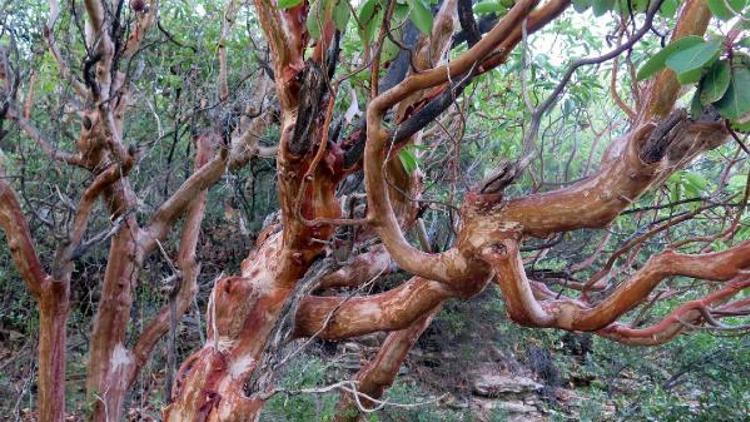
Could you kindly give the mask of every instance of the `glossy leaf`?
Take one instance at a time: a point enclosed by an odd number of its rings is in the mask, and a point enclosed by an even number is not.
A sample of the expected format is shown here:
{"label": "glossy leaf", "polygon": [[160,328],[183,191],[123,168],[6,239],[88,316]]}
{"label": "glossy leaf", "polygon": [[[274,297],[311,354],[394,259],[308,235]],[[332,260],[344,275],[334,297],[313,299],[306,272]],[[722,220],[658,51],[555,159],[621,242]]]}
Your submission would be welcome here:
{"label": "glossy leaf", "polygon": [[411,7],[410,17],[412,21],[419,30],[425,34],[432,34],[433,16],[428,6],[421,0],[407,0],[407,4]]}
{"label": "glossy leaf", "polygon": [[662,16],[669,18],[675,17],[679,4],[679,0],[664,0],[660,7],[660,12]]}
{"label": "glossy leaf", "polygon": [[650,1],[651,0],[631,0],[631,3],[634,10],[634,12],[639,12],[641,13],[646,11],[649,5]]}
{"label": "glossy leaf", "polygon": [[599,17],[603,15],[607,12],[613,9],[615,5],[615,0],[592,0],[592,9],[595,16]]}
{"label": "glossy leaf", "polygon": [[382,8],[376,12],[374,16],[366,25],[365,29],[363,33],[363,42],[368,43],[375,38],[375,34],[383,21],[384,11]]}
{"label": "glossy leaf", "polygon": [[732,78],[728,88],[723,96],[715,105],[721,115],[726,118],[737,123],[742,124],[747,123],[750,119],[750,69],[746,67],[732,67]]}
{"label": "glossy leaf", "polygon": [[746,4],[746,0],[706,0],[708,6],[712,14],[718,18],[725,21],[732,19],[740,13]]}
{"label": "glossy leaf", "polygon": [[731,193],[735,194],[744,191],[747,181],[747,176],[738,174],[731,177],[728,181],[727,186],[727,190]]}
{"label": "glossy leaf", "polygon": [[694,95],[691,101],[690,108],[690,115],[693,119],[697,119],[702,115],[704,108],[700,100],[700,95],[701,87],[699,86]]}
{"label": "glossy leaf", "polygon": [[581,13],[585,11],[590,7],[591,7],[591,0],[573,0],[572,2],[574,8],[576,12]]}
{"label": "glossy leaf", "polygon": [[306,21],[306,27],[309,34],[313,39],[319,39],[321,35],[321,22],[323,18],[323,14],[321,12],[321,2],[326,0],[316,0],[310,5],[310,9]]}
{"label": "glossy leaf", "polygon": [[702,42],[702,37],[692,35],[680,39],[668,45],[649,59],[638,71],[636,76],[638,80],[642,80],[647,79],[664,68],[666,60],[670,55],[694,46]]}
{"label": "glossy leaf", "polygon": [[[403,22],[407,19],[410,11],[410,7],[406,4],[401,4],[397,3],[393,15],[392,20],[392,24],[391,28],[400,27]],[[398,25],[394,24],[395,21]],[[397,31],[399,29],[394,29]]]}
{"label": "glossy leaf", "polygon": [[358,17],[359,22],[363,27],[363,28],[367,26],[374,14],[376,6],[379,4],[379,0],[366,0],[362,5],[359,12]]}
{"label": "glossy leaf", "polygon": [[688,84],[696,82],[701,78],[703,71],[715,61],[719,56],[722,50],[722,41],[719,39],[707,42],[703,42],[680,51],[674,52],[667,57],[665,64],[677,73],[680,84]]}
{"label": "glossy leaf", "polygon": [[701,175],[696,173],[688,172],[684,172],[683,177],[684,175],[683,181],[685,188],[686,193],[691,196],[700,196],[706,188],[708,181]]}
{"label": "glossy leaf", "polygon": [[750,67],[750,55],[744,53],[739,51],[735,51],[733,52],[732,61],[733,65],[737,66],[741,66]]}
{"label": "glossy leaf", "polygon": [[407,173],[411,175],[416,170],[418,166],[416,157],[413,153],[409,148],[404,148],[399,151],[399,158],[403,166]]}
{"label": "glossy leaf", "polygon": [[485,0],[476,4],[473,8],[474,12],[479,15],[486,14],[494,13],[503,8],[497,1],[493,0]]}
{"label": "glossy leaf", "polygon": [[703,105],[707,105],[717,101],[723,97],[729,86],[731,79],[731,67],[728,61],[722,60],[717,62],[713,65],[701,84],[700,95],[700,100]]}
{"label": "glossy leaf", "polygon": [[343,33],[345,30],[351,13],[349,5],[348,0],[339,0],[336,5],[333,11],[333,17],[336,28]]}
{"label": "glossy leaf", "polygon": [[383,45],[383,49],[381,59],[384,62],[388,62],[392,60],[397,56],[399,51],[400,51],[399,47],[388,38],[385,38]]}
{"label": "glossy leaf", "polygon": [[282,10],[291,8],[296,6],[302,3],[303,0],[278,0],[277,4],[279,9],[283,9]]}
{"label": "glossy leaf", "polygon": [[739,132],[745,134],[750,133],[750,121],[749,121],[745,123],[732,123],[731,126],[734,131]]}

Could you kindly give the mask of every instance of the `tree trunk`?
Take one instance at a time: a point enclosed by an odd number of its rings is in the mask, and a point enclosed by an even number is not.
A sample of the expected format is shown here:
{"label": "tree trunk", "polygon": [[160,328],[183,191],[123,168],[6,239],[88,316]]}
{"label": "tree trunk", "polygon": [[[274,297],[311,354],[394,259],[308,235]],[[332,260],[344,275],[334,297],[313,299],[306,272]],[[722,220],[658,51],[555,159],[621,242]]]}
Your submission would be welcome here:
{"label": "tree trunk", "polygon": [[45,421],[62,421],[65,417],[65,373],[66,325],[69,308],[69,277],[63,277],[56,279],[46,273],[35,250],[27,221],[24,216],[14,190],[5,180],[3,169],[0,165],[0,228],[4,232],[10,252],[16,268],[24,280],[32,295],[37,302],[39,311],[38,380],[38,399],[39,419]]}
{"label": "tree trunk", "polygon": [[[94,406],[92,419],[98,421],[121,420],[124,401],[130,387],[158,341],[169,329],[171,319],[180,317],[192,302],[197,286],[198,266],[195,261],[195,251],[205,210],[207,192],[202,189],[196,195],[187,197],[184,205],[187,212],[182,230],[176,265],[178,274],[174,274],[178,283],[169,301],[147,325],[135,343],[132,352],[125,344],[133,297],[133,293],[144,256],[151,251],[168,230],[170,225],[157,224],[157,228],[141,229],[133,217],[129,217],[111,241],[110,253],[100,302],[95,321],[91,344],[87,383],[87,389]],[[214,157],[218,139],[213,132],[196,137],[195,177],[200,177],[204,168],[211,172],[215,162],[210,160]],[[124,182],[107,193],[108,204],[111,213],[116,215],[134,205],[133,195],[128,184]],[[220,163],[218,175],[209,174],[207,178],[214,179],[223,174],[224,165]]]}
{"label": "tree trunk", "polygon": [[112,239],[104,281],[91,339],[87,381],[88,400],[93,406],[92,419],[96,421],[116,421],[122,419],[122,406],[128,387],[129,373],[133,364],[133,357],[125,344],[127,327],[130,320],[130,312],[133,298],[132,291],[137,282],[136,241],[127,222]]}
{"label": "tree trunk", "polygon": [[250,399],[245,395],[244,386],[248,376],[255,370],[268,337],[291,290],[288,286],[298,278],[296,272],[284,271],[281,233],[276,233],[264,241],[243,261],[241,276],[224,278],[216,282],[210,298],[207,314],[207,341],[203,348],[191,356],[180,368],[173,388],[172,403],[165,409],[164,419],[169,421],[236,420],[254,420],[263,404],[257,399]]}
{"label": "tree trunk", "polygon": [[40,327],[38,352],[39,356],[38,365],[38,401],[39,417],[41,421],[63,421],[65,417],[65,386],[66,340],[66,327],[69,309],[69,283],[65,281],[47,281],[48,287],[43,292],[39,301],[39,321]]}

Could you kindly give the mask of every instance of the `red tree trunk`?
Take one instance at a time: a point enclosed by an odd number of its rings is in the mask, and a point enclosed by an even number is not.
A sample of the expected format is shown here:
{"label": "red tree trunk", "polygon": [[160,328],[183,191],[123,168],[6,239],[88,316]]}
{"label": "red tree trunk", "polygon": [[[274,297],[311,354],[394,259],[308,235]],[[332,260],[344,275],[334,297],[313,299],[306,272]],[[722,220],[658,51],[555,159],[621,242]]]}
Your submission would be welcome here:
{"label": "red tree trunk", "polygon": [[63,421],[65,416],[66,327],[69,309],[69,285],[67,281],[57,282],[49,281],[49,288],[44,291],[39,302],[39,321],[40,327],[38,353],[38,390],[39,416],[41,421]]}

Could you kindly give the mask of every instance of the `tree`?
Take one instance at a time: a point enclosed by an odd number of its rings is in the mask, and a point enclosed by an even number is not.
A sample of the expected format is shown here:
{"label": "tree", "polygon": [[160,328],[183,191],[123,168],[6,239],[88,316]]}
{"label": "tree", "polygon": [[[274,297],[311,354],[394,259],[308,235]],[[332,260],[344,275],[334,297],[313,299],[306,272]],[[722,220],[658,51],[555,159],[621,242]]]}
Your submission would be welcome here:
{"label": "tree", "polygon": [[[146,61],[137,58],[158,48],[147,43],[150,34],[189,50],[160,24],[167,3],[85,0],[85,30],[76,4],[61,17],[58,1],[50,0],[48,19],[41,32],[56,69],[55,85],[66,88],[63,102],[81,124],[74,144],[51,142],[33,118],[35,73],[17,66],[18,51],[36,51],[35,38],[10,31],[14,22],[3,23],[5,42],[2,49],[3,119],[21,130],[48,158],[89,175],[52,257],[43,259],[33,238],[14,185],[0,178],[0,222],[16,267],[38,304],[40,318],[38,399],[40,420],[64,419],[66,329],[75,263],[100,241],[109,243],[98,308],[90,337],[87,387],[94,420],[121,420],[125,397],[158,341],[193,302],[200,266],[195,257],[209,189],[257,156],[275,156],[278,212],[263,229],[237,275],[216,279],[208,302],[206,342],[179,367],[164,416],[168,420],[245,420],[257,418],[267,398],[278,393],[273,375],[288,360],[280,346],[295,338],[339,340],[383,330],[389,333],[376,358],[357,373],[355,384],[344,384],[339,416],[344,420],[360,407],[373,406],[395,377],[403,359],[447,299],[472,297],[494,282],[500,287],[511,320],[527,326],[592,332],[626,344],[657,345],[698,326],[731,329],[719,320],[748,314],[750,302],[738,293],[749,287],[750,241],[738,242],[718,250],[715,239],[732,240],[739,231],[750,186],[721,202],[698,197],[699,207],[652,222],[620,246],[588,281],[573,280],[570,271],[554,274],[528,272],[524,260],[524,242],[546,251],[573,230],[605,228],[621,215],[682,205],[681,198],[649,197],[654,205],[632,206],[664,184],[701,184],[689,173],[678,173],[696,158],[733,140],[739,154],[748,152],[738,133],[747,130],[750,102],[746,88],[750,63],[743,51],[744,17],[722,37],[705,36],[711,18],[733,19],[742,7],[700,0],[686,0],[675,19],[676,1],[634,2],[573,2],[576,10],[617,16],[616,45],[601,55],[572,61],[550,86],[529,77],[528,37],[570,12],[568,0],[502,2],[445,0],[434,6],[421,1],[365,1],[357,11],[344,0],[284,1],[255,0],[251,11],[232,0],[226,3],[215,39],[219,72],[210,75],[214,93],[192,91],[199,99],[189,115],[174,114],[176,143],[183,123],[192,119],[195,170],[151,211],[141,206],[131,183],[133,171],[147,166],[151,144],[133,145],[127,130],[145,119],[144,104],[154,109],[138,80]],[[424,231],[420,148],[452,144],[460,161],[461,135],[474,108],[460,96],[509,61],[517,62],[517,88],[523,132],[511,154],[486,177],[466,189],[459,210],[449,212],[456,234],[440,249]],[[613,60],[611,96],[627,118],[627,128],[607,148],[597,170],[575,182],[545,191],[540,138],[543,117],[577,115],[571,95],[577,70]],[[129,334],[134,291],[150,255],[166,255],[171,271],[169,301],[135,337]],[[625,256],[627,270],[649,239],[716,207],[725,209],[726,228],[706,238],[676,240],[629,274],[619,277],[614,264]],[[670,295],[652,293],[666,279],[679,276],[712,282],[660,320],[644,326],[621,320],[632,310],[646,308]],[[230,63],[241,65],[245,58],[226,55],[237,18],[247,12],[249,39],[261,32],[266,47],[253,46],[257,61],[253,87],[240,94],[230,88]],[[635,70],[629,55],[651,31],[666,39],[655,26],[655,20],[668,27],[670,43]],[[393,289],[369,296],[358,288],[397,268],[414,276]],[[61,20],[80,30],[66,55],[60,50],[56,27]],[[109,227],[85,239],[100,196]],[[169,67],[151,63],[156,77],[181,75],[178,60]],[[677,105],[684,87],[697,87],[689,113]],[[173,261],[161,243],[180,227],[180,237]],[[278,125],[278,141],[271,146],[258,142],[264,131]],[[618,59],[629,62],[628,84],[617,84]],[[162,101],[179,103],[182,88],[161,92]],[[318,292],[340,286],[354,288],[353,294],[323,295]],[[84,58],[79,70],[69,64],[73,52]],[[633,105],[619,96],[622,87],[631,88]],[[407,239],[407,230],[418,232],[419,248]],[[364,98],[364,116],[357,120],[358,98]],[[577,269],[593,266],[604,248]],[[343,51],[351,41],[360,51]],[[202,57],[197,47],[187,57]],[[719,184],[724,188],[731,164]],[[196,75],[207,62],[197,61]]]}

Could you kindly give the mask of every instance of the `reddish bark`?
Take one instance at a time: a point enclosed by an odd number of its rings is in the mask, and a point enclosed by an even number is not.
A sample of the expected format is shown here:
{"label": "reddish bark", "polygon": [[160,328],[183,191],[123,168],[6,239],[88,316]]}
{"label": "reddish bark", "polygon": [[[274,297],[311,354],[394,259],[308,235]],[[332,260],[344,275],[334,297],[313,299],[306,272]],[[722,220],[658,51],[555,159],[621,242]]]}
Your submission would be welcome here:
{"label": "reddish bark", "polygon": [[94,405],[93,420],[116,420],[120,418],[127,385],[129,368],[132,363],[132,356],[125,343],[125,336],[130,317],[130,311],[133,299],[132,290],[137,282],[137,243],[133,232],[134,218],[124,225],[112,239],[97,313],[94,319],[94,324],[89,351],[89,358],[87,378],[87,390],[90,402]]}
{"label": "reddish bark", "polygon": [[[368,197],[368,218],[392,258],[404,269],[420,276],[386,293],[365,297],[344,298],[311,296],[303,299],[298,310],[294,335],[337,339],[381,330],[394,331],[379,357],[360,375],[366,389],[379,395],[433,310],[448,297],[468,297],[482,289],[494,271],[500,278],[511,316],[524,324],[598,331],[640,302],[662,276],[650,281],[627,283],[606,304],[593,306],[565,299],[555,300],[525,278],[517,244],[524,235],[541,236],[584,227],[602,227],[615,217],[639,195],[691,156],[722,143],[726,134],[715,126],[705,127],[667,119],[668,129],[647,120],[665,115],[657,110],[644,112],[635,129],[612,146],[598,174],[568,188],[506,202],[497,192],[470,195],[462,211],[463,225],[455,248],[440,254],[425,253],[410,246],[401,231],[408,214],[391,205],[400,201],[385,180],[389,135],[382,124],[388,109],[418,103],[427,90],[446,83],[450,75],[461,75],[490,56],[497,47],[519,43],[519,24],[532,11],[534,1],[519,1],[505,18],[477,44],[446,66],[428,66],[372,99],[367,109],[367,139],[364,163]],[[241,278],[228,278],[216,284],[211,312],[215,312],[213,330],[229,337],[207,345],[182,368],[180,390],[166,414],[167,418],[194,417],[200,410],[190,398],[203,397],[201,418],[255,417],[258,397],[245,397],[240,380],[254,370],[278,312],[299,277],[320,249],[310,245],[309,236],[325,241],[331,232],[299,220],[337,217],[338,211],[333,197],[336,175],[322,176],[316,167],[326,149],[321,141],[314,156],[304,139],[290,138],[303,125],[310,125],[306,133],[318,133],[330,120],[330,114],[312,124],[298,107],[302,107],[295,74],[300,73],[298,40],[304,36],[278,24],[289,17],[261,0],[255,3],[274,53],[278,95],[282,102],[282,131],[279,171],[283,176],[279,185],[283,222],[280,246],[263,245],[248,259],[264,268],[259,274],[248,274],[245,267]],[[705,31],[705,6],[693,1],[685,7],[676,36]],[[382,264],[360,270],[334,273],[324,285],[358,284]],[[532,14],[532,26],[545,24],[568,5],[557,1]],[[674,96],[673,74],[651,88],[667,97]],[[373,70],[372,91],[377,94],[377,74]],[[301,74],[308,79],[315,71],[308,66]],[[252,298],[241,302],[234,290]],[[256,336],[248,340],[246,327],[251,327]],[[320,110],[325,102],[322,96],[315,99]],[[378,67],[377,46],[372,68]],[[495,54],[487,64],[500,63]],[[288,256],[294,257],[295,266],[289,266]],[[675,123],[682,126],[670,133]],[[544,298],[541,305],[534,294]]]}
{"label": "reddish bark", "polygon": [[[226,161],[226,152],[214,154],[219,139],[215,134],[196,137],[197,150],[194,175],[155,213],[151,223],[147,229],[141,229],[132,217],[128,218],[123,226],[113,237],[99,305],[92,336],[87,382],[87,388],[94,406],[93,420],[116,420],[122,418],[123,402],[128,391],[159,339],[168,331],[170,318],[178,318],[187,310],[195,293],[198,267],[195,261],[195,253],[206,203],[206,186],[220,177]],[[137,283],[138,272],[146,254],[153,250],[159,240],[165,236],[169,226],[183,211],[187,212],[182,232],[176,265],[181,274],[176,274],[176,279],[179,283],[169,304],[162,308],[141,334],[132,350],[124,342],[129,322],[133,297],[132,292]],[[133,206],[133,196],[128,185],[124,182],[107,192],[108,206],[114,215]]]}
{"label": "reddish bark", "polygon": [[393,268],[390,256],[381,245],[377,245],[371,250],[360,254],[352,258],[350,262],[338,270],[324,277],[321,281],[319,287],[323,289],[341,287],[356,287],[375,279],[381,275],[386,274]]}
{"label": "reddish bark", "polygon": [[332,108],[322,118],[316,110],[324,110],[329,101],[322,82],[321,63],[310,62],[303,68],[300,60],[306,36],[299,19],[288,20],[298,11],[280,12],[274,5],[258,0],[255,5],[274,55],[277,94],[281,104],[281,136],[277,163],[280,176],[278,185],[283,231],[264,238],[243,263],[241,276],[221,279],[214,285],[208,312],[207,344],[183,364],[176,379],[171,403],[164,411],[165,420],[251,420],[257,417],[264,399],[245,395],[244,387],[247,378],[254,371],[282,309],[297,282],[323,248],[323,241],[329,239],[334,230],[330,225],[306,224],[306,220],[338,218],[341,211],[334,195],[339,176],[335,174],[341,160],[335,151],[327,151],[327,137]]}
{"label": "reddish bark", "polygon": [[40,329],[39,334],[38,359],[38,410],[40,419],[51,421],[62,421],[65,416],[65,372],[66,326],[69,307],[69,278],[54,279],[46,273],[37,255],[29,230],[28,224],[13,189],[3,178],[4,174],[0,166],[0,226],[5,234],[8,246],[15,265],[38,304]]}
{"label": "reddish bark", "polygon": [[[393,383],[404,360],[419,338],[431,323],[433,318],[443,306],[438,305],[411,324],[408,328],[390,332],[374,358],[358,371],[354,378],[357,386],[357,392],[376,399],[381,398],[383,394]],[[359,414],[359,410],[355,397],[351,394],[343,393],[337,406],[336,421],[357,421]],[[363,406],[371,408],[377,404],[364,397],[360,396],[359,403]]]}
{"label": "reddish bark", "polygon": [[[48,275],[37,256],[21,209],[10,186],[0,178],[0,226],[6,234],[14,262],[40,306],[39,404],[42,420],[61,420],[64,416],[65,329],[72,261],[81,244],[95,201],[102,195],[110,216],[124,220],[112,239],[91,344],[87,384],[95,420],[120,420],[124,396],[161,336],[169,329],[170,321],[185,312],[195,292],[198,270],[195,255],[208,188],[229,168],[237,168],[255,154],[277,153],[281,230],[262,237],[242,265],[241,275],[216,281],[208,308],[208,342],[181,366],[164,418],[168,420],[251,420],[257,418],[268,391],[245,391],[248,377],[258,374],[270,337],[290,303],[296,303],[300,281],[322,252],[340,220],[341,209],[335,194],[338,183],[351,169],[343,169],[342,151],[328,140],[338,86],[328,73],[337,58],[327,56],[338,41],[330,7],[322,16],[322,34],[308,60],[304,58],[309,39],[305,26],[309,6],[306,2],[282,12],[271,0],[255,0],[255,8],[272,54],[275,87],[280,106],[279,151],[267,151],[256,140],[270,120],[270,113],[250,123],[244,117],[229,149],[211,152],[217,134],[199,137],[194,174],[158,209],[144,228],[131,213],[137,203],[126,176],[135,160],[122,141],[127,94],[125,75],[113,68],[116,54],[126,58],[135,52],[156,15],[156,4],[137,10],[129,39],[119,48],[113,42],[102,2],[86,0],[88,44],[96,48],[95,80],[85,86],[73,77],[54,43],[51,27],[58,16],[55,2],[44,36],[62,74],[91,108],[81,111],[84,121],[75,155],[58,151],[11,105],[6,114],[53,159],[92,170],[95,177],[81,199],[67,243],[59,248]],[[719,324],[716,319],[748,310],[749,303],[728,300],[747,286],[748,242],[715,254],[685,255],[669,251],[650,259],[645,266],[598,303],[561,297],[527,277],[519,251],[524,239],[607,225],[642,194],[699,153],[722,144],[727,134],[720,124],[686,121],[684,114],[672,112],[680,87],[672,71],[664,70],[647,87],[630,131],[611,145],[597,173],[565,188],[508,200],[501,190],[514,179],[515,167],[508,166],[501,183],[488,183],[468,194],[461,210],[461,228],[455,245],[447,252],[433,253],[413,248],[402,233],[416,220],[421,185],[418,172],[409,175],[394,153],[414,139],[406,136],[395,146],[385,123],[387,114],[400,124],[453,86],[456,78],[477,76],[502,64],[522,38],[522,23],[533,33],[568,8],[569,0],[552,0],[536,10],[537,0],[520,0],[492,30],[449,63],[438,66],[455,31],[456,0],[446,0],[436,17],[432,35],[419,41],[410,60],[415,68],[401,82],[379,94],[380,55],[388,29],[383,25],[374,44],[367,47],[371,76],[364,161],[368,207],[359,241],[378,236],[383,243],[322,280],[321,287],[357,286],[389,269],[391,259],[415,277],[392,290],[371,296],[353,298],[308,296],[299,301],[293,335],[338,339],[378,331],[391,332],[374,360],[357,375],[360,391],[377,398],[392,382],[406,354],[446,299],[472,297],[494,278],[500,286],[511,318],[525,325],[594,332],[630,344],[654,344],[666,341],[693,324]],[[176,261],[178,284],[169,304],[159,311],[131,350],[124,344],[138,272],[144,260],[184,213],[186,217]],[[655,326],[635,329],[618,324],[616,320],[642,302],[663,279],[674,274],[724,282],[712,295],[683,305]],[[705,32],[711,14],[702,0],[686,0],[672,39]],[[229,98],[225,44],[239,3],[228,2],[219,42],[219,99]],[[385,12],[387,22],[396,2],[389,2]],[[266,82],[259,83],[261,109]],[[7,82],[5,66],[0,66],[0,78]]]}
{"label": "reddish bark", "polygon": [[65,417],[65,382],[67,322],[69,310],[69,281],[54,281],[50,280],[39,302],[39,311],[38,380],[38,408],[40,420],[51,421],[62,421]]}
{"label": "reddish bark", "polygon": [[243,388],[249,374],[254,370],[269,334],[289,292],[288,288],[273,286],[280,268],[276,261],[282,247],[282,234],[276,234],[267,240],[243,263],[242,277],[229,277],[219,280],[212,291],[207,318],[207,343],[202,349],[190,357],[181,367],[174,386],[172,403],[165,409],[164,420],[247,420],[252,418],[259,407],[255,400],[246,397]]}

